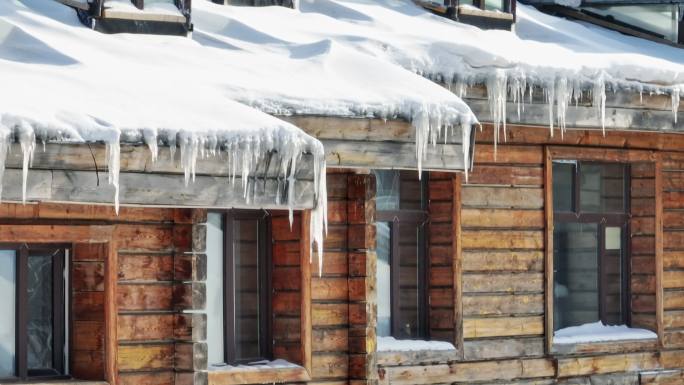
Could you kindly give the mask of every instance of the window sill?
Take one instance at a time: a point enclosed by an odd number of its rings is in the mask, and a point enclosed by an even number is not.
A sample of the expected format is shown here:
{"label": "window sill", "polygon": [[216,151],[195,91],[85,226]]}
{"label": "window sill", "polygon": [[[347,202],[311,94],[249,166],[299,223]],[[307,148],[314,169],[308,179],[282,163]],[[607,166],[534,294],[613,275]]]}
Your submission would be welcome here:
{"label": "window sill", "polygon": [[239,365],[241,366],[210,366],[208,370],[208,385],[233,385],[256,384],[265,384],[295,382],[306,382],[312,380],[306,369],[298,365],[290,364],[285,366],[269,366],[265,365],[253,366]]}
{"label": "window sill", "polygon": [[621,353],[645,351],[650,351],[658,349],[658,341],[656,337],[652,339],[624,340],[588,342],[561,344],[554,343],[551,349],[551,353],[555,355],[567,355],[593,353]]}

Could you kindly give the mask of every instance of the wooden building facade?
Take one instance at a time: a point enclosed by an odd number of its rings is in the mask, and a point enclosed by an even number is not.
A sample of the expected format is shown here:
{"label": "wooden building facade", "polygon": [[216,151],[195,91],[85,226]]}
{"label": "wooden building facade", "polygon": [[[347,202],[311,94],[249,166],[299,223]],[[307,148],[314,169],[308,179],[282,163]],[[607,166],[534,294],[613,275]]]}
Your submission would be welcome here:
{"label": "wooden building facade", "polygon": [[[684,135],[613,128],[604,135],[597,129],[575,129],[550,137],[548,127],[510,123],[506,143],[492,143],[494,124],[487,124],[475,134],[474,169],[468,174],[445,171],[459,157],[445,150],[456,142],[432,148],[420,182],[415,171],[398,172],[401,193],[420,203],[389,212],[384,181],[372,166],[387,169],[412,153],[412,129],[406,122],[297,116],[289,119],[325,142],[330,167],[327,173],[329,221],[322,266],[309,246],[311,214],[305,202],[296,208],[291,226],[285,207],[270,207],[224,211],[202,208],[235,205],[210,188],[223,178],[212,160],[200,160],[197,185],[186,192],[169,188],[150,197],[146,192],[162,178],[180,178],[181,171],[160,161],[153,167],[140,148],[133,146],[122,153],[122,203],[131,205],[116,215],[111,207],[96,205],[110,199],[108,187],[91,184],[96,174],[79,145],[51,145],[35,159],[29,179],[29,204],[3,203],[0,207],[0,241],[4,245],[24,245],[29,251],[53,244],[66,251],[64,297],[66,319],[63,375],[52,379],[74,379],[113,384],[249,384],[281,382],[303,384],[634,384],[684,384]],[[655,332],[651,339],[556,344],[553,337],[559,316],[554,262],[554,221],[561,216],[554,207],[554,183],[563,170],[554,166],[584,164],[623,164],[625,236],[621,323]],[[402,336],[452,343],[454,350],[378,350],[380,315],[387,307],[379,279],[382,243],[379,222],[413,223],[419,234],[398,231],[397,251],[421,238],[414,265],[402,262],[399,283],[391,289],[395,298],[409,280],[424,301],[411,310],[392,307],[392,315],[426,320]],[[17,199],[20,161],[16,154],[9,157],[4,192],[8,200]],[[209,283],[211,276],[223,277],[223,320],[213,318],[217,288]],[[211,325],[222,321],[219,360],[212,357],[218,343]],[[657,114],[661,96],[644,98],[653,116]],[[216,274],[216,244],[223,248],[224,267]],[[609,100],[624,114],[644,113]],[[36,381],[29,369],[13,382]],[[215,237],[217,215],[222,218],[223,237]],[[278,360],[250,366],[252,358]],[[249,256],[265,268],[235,258]],[[391,157],[379,142],[396,147]],[[401,336],[402,320],[389,334]],[[332,139],[344,128],[345,140]],[[527,118],[533,121],[535,108],[530,106]],[[406,211],[419,212],[414,223]]]}

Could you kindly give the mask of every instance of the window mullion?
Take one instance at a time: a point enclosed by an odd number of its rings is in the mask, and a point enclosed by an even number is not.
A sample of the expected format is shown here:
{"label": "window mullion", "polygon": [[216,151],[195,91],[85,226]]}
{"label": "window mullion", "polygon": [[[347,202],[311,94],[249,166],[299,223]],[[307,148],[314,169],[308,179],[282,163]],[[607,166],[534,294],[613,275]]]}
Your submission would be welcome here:
{"label": "window mullion", "polygon": [[234,272],[235,268],[234,264],[233,231],[233,216],[229,214],[225,214],[224,221],[224,313],[224,324],[225,328],[224,335],[224,360],[228,363],[234,363],[236,356],[235,347],[236,343],[235,326],[235,279]]}
{"label": "window mullion", "polygon": [[28,248],[24,245],[18,249],[18,260],[17,269],[18,273],[17,282],[17,300],[16,309],[17,313],[16,338],[16,365],[17,377],[24,379],[28,378],[27,359],[27,343],[28,303],[27,283],[28,275]]}
{"label": "window mullion", "polygon": [[53,357],[53,367],[60,373],[64,373],[64,340],[65,336],[64,297],[64,251],[60,250],[53,258],[52,264],[53,268]]}
{"label": "window mullion", "polygon": [[399,222],[394,220],[391,224],[390,243],[391,243],[390,260],[390,272],[391,294],[391,315],[390,313],[392,329],[391,332],[393,336],[397,336],[401,329],[400,320],[399,291],[400,293],[400,265],[399,250],[398,233]]}

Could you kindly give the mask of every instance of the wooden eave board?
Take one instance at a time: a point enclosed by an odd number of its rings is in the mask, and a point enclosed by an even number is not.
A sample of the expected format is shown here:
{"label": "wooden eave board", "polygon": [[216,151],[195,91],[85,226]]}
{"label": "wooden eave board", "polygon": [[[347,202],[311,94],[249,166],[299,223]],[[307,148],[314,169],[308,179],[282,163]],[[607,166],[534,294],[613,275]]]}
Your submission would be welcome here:
{"label": "wooden eave board", "polygon": [[[287,205],[284,196],[285,182],[277,161],[257,165],[250,175],[248,187],[248,198],[245,198],[241,176],[237,176],[234,181],[229,175],[228,159],[213,157],[197,160],[197,177],[186,186],[183,172],[176,152],[176,159],[171,161],[167,149],[163,150],[158,160],[153,162],[146,146],[122,145],[119,201],[124,205],[164,206],[181,207],[220,207],[286,209]],[[33,162],[28,174],[27,197],[28,201],[104,204],[114,204],[115,189],[108,182],[104,145],[66,144],[49,143],[44,150],[40,147],[35,150]],[[12,150],[8,155],[3,182],[2,201],[22,201],[22,152],[14,144]],[[313,161],[309,154],[300,161],[295,183],[295,195],[293,209],[311,208],[314,202]],[[276,204],[276,194],[281,194],[280,203]]]}
{"label": "wooden eave board", "polygon": [[[369,118],[354,118],[311,116],[285,116],[280,118],[294,124],[323,143],[328,167],[353,168],[402,169],[416,170],[418,165],[416,154],[415,129],[408,121],[396,119],[388,120]],[[464,171],[464,162],[461,141],[462,136],[460,127],[454,127],[453,132],[449,131],[446,140],[441,135],[435,145],[428,144],[422,164],[422,170],[447,171]]]}

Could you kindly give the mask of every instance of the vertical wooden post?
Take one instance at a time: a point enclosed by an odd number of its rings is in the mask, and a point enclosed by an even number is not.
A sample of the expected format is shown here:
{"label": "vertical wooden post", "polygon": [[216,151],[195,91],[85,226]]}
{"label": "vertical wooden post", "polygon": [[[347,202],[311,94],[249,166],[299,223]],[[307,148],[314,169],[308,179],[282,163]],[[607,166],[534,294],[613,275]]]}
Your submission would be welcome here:
{"label": "vertical wooden post", "polygon": [[301,352],[302,366],[306,369],[310,376],[312,375],[312,329],[311,306],[311,274],[312,252],[310,233],[311,210],[303,210],[301,217],[300,259],[301,273],[301,311],[300,315],[301,319],[300,325],[301,339]]}
{"label": "vertical wooden post", "polygon": [[461,194],[463,174],[459,173],[454,176],[453,181],[452,206],[452,216],[453,236],[452,240],[453,264],[453,287],[454,309],[455,345],[460,359],[464,358],[463,316],[462,287],[462,254],[461,231]]}
{"label": "vertical wooden post", "polygon": [[663,176],[662,157],[660,153],[657,153],[655,167],[655,260],[656,297],[656,331],[658,336],[659,346],[663,346],[664,325],[663,282],[663,214]]}
{"label": "vertical wooden post", "polygon": [[554,229],[553,206],[552,159],[549,147],[545,147],[544,176],[544,199],[545,221],[545,254],[544,271],[545,293],[545,340],[546,352],[550,353],[552,349],[554,328],[553,312],[554,308],[553,300],[554,282],[553,249],[553,233]]}
{"label": "vertical wooden post", "polygon": [[[105,366],[105,377],[107,382],[113,385],[117,383],[117,349],[118,345],[117,328],[117,316],[118,312],[116,299],[117,295],[118,271],[118,252],[115,239],[117,238],[113,236],[113,239],[108,243],[105,267]],[[116,227],[114,232],[116,235]]]}

